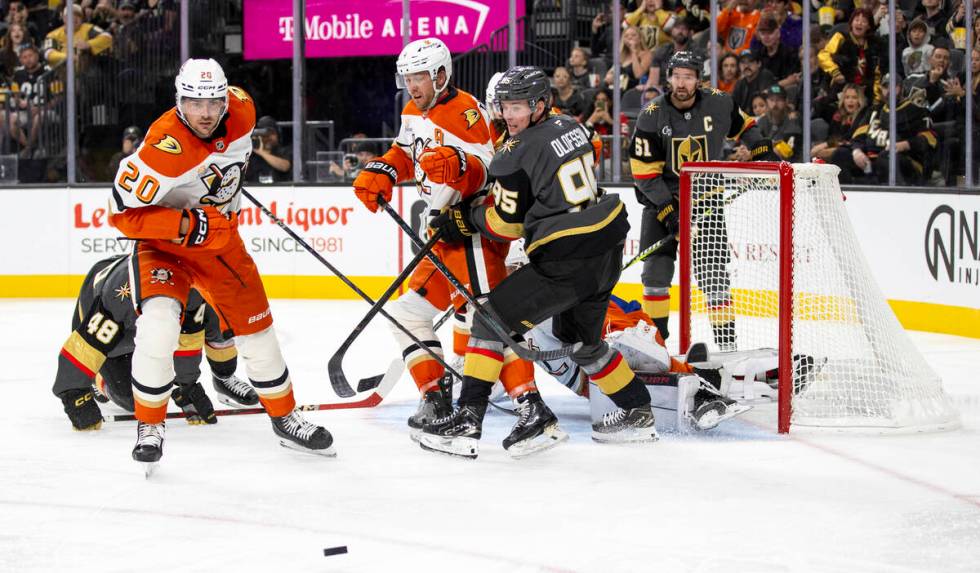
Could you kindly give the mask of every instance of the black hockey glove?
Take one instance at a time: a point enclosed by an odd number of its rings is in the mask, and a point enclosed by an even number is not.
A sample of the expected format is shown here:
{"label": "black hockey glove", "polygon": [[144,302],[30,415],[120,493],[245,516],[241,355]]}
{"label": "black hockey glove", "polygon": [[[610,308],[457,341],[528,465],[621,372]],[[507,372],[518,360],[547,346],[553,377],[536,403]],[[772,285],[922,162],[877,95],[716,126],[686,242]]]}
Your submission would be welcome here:
{"label": "black hockey glove", "polygon": [[216,424],[217,420],[212,403],[199,382],[189,386],[175,385],[172,395],[175,404],[179,406],[186,415],[186,422],[191,425]]}
{"label": "black hockey glove", "polygon": [[448,243],[462,242],[467,238],[473,235],[476,231],[472,224],[470,217],[470,206],[468,202],[464,202],[453,206],[430,220],[429,224],[430,232],[434,233],[441,230],[441,239]]}
{"label": "black hockey glove", "polygon": [[89,389],[71,389],[62,392],[59,396],[64,406],[64,410],[72,424],[73,428],[78,431],[99,430],[103,420],[101,412],[95,401],[93,392]]}
{"label": "black hockey glove", "polygon": [[679,203],[675,196],[669,203],[659,209],[656,216],[657,220],[662,223],[670,235],[677,235],[679,232]]}

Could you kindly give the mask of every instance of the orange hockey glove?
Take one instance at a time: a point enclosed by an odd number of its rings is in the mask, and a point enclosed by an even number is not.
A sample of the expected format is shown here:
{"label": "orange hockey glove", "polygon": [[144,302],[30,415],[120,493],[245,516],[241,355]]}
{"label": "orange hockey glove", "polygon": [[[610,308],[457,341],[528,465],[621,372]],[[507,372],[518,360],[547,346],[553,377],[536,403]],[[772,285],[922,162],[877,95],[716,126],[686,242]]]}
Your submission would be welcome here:
{"label": "orange hockey glove", "polygon": [[419,165],[433,183],[442,184],[451,184],[459,182],[465,175],[467,163],[466,155],[460,148],[449,146],[442,146],[435,148],[428,148],[424,150],[419,159]]}
{"label": "orange hockey glove", "polygon": [[209,249],[219,249],[227,245],[235,228],[234,222],[212,206],[208,205],[204,207],[184,210],[183,215],[188,217],[189,223],[188,231],[181,239],[181,244],[186,247]]}
{"label": "orange hockey glove", "polygon": [[358,199],[372,212],[378,212],[378,196],[383,197],[386,202],[391,202],[393,186],[397,180],[397,170],[387,163],[377,160],[372,160],[367,164],[354,181],[353,186]]}

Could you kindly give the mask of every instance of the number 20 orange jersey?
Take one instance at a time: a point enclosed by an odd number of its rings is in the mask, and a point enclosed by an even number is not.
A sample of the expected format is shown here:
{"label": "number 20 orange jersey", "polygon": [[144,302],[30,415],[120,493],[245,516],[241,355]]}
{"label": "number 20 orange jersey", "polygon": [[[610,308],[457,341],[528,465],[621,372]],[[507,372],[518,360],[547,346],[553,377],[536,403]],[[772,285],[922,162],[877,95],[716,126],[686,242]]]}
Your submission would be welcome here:
{"label": "number 20 orange jersey", "polygon": [[251,135],[255,126],[256,116],[254,103],[245,90],[229,86],[228,111],[210,138],[198,138],[178,117],[176,108],[169,110],[151,125],[143,142],[135,153],[122,160],[114,181],[112,194],[114,211],[110,221],[128,237],[140,239],[173,239],[178,237],[181,214],[179,210],[211,205],[227,215],[238,212],[245,170],[252,151]]}

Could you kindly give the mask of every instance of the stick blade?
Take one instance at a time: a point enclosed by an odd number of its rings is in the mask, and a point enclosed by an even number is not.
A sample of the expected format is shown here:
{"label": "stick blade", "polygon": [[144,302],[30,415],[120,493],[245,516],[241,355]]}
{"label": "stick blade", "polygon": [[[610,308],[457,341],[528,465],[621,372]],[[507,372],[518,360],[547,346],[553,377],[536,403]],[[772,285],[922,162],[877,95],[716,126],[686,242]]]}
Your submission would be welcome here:
{"label": "stick blade", "polygon": [[342,367],[343,354],[333,354],[328,363],[328,373],[331,385],[336,395],[342,398],[347,398],[355,396],[356,392],[351,386],[344,373]]}

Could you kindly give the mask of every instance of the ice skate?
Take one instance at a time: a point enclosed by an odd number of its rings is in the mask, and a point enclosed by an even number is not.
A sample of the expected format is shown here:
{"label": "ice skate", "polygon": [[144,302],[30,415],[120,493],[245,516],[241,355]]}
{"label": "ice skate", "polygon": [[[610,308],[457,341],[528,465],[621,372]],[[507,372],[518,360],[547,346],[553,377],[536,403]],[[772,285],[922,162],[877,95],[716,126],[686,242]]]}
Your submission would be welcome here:
{"label": "ice skate", "polygon": [[456,409],[451,414],[428,423],[423,426],[419,439],[420,446],[426,450],[469,459],[476,459],[479,452],[479,442],[482,432],[482,422],[487,406],[480,407],[468,405]]}
{"label": "ice skate", "polygon": [[227,378],[223,378],[213,374],[212,381],[213,385],[218,401],[227,406],[233,408],[238,408],[253,407],[259,404],[259,400],[258,395],[251,385],[233,374]]}
{"label": "ice skate", "polygon": [[97,373],[92,384],[92,390],[95,401],[103,405],[111,400],[105,390],[105,381],[101,374]]}
{"label": "ice skate", "polygon": [[213,405],[199,382],[188,386],[175,385],[172,395],[173,402],[180,407],[186,416],[187,423],[191,425],[199,425],[214,424],[218,421],[214,411]]}
{"label": "ice skate", "polygon": [[280,437],[280,443],[283,447],[309,453],[330,457],[336,456],[336,452],[333,447],[333,439],[331,434],[323,427],[314,424],[306,420],[298,410],[294,410],[290,414],[280,417],[271,417],[272,426],[276,435]]}
{"label": "ice skate", "polygon": [[604,443],[625,443],[654,442],[660,439],[655,427],[655,420],[650,404],[628,409],[620,408],[605,414],[599,422],[593,424],[592,439],[597,442]]}
{"label": "ice skate", "polygon": [[518,397],[518,404],[519,418],[511,432],[503,441],[503,448],[514,458],[521,458],[550,449],[568,439],[568,435],[559,428],[557,418],[542,400],[539,394],[535,392],[531,392]]}
{"label": "ice skate", "polygon": [[698,430],[709,430],[715,428],[722,422],[752,409],[751,405],[740,404],[734,400],[723,396],[713,394],[701,388],[695,396],[695,407],[693,412],[689,413],[692,422]]}
{"label": "ice skate", "polygon": [[139,421],[137,429],[138,437],[132,453],[132,458],[143,466],[145,477],[149,478],[155,471],[162,457],[163,445],[165,439],[166,421],[155,424],[150,424]]}
{"label": "ice skate", "polygon": [[414,441],[418,442],[423,426],[439,418],[443,418],[451,414],[451,405],[442,392],[434,391],[425,394],[420,400],[417,412],[408,418],[408,425],[410,429],[410,438]]}

